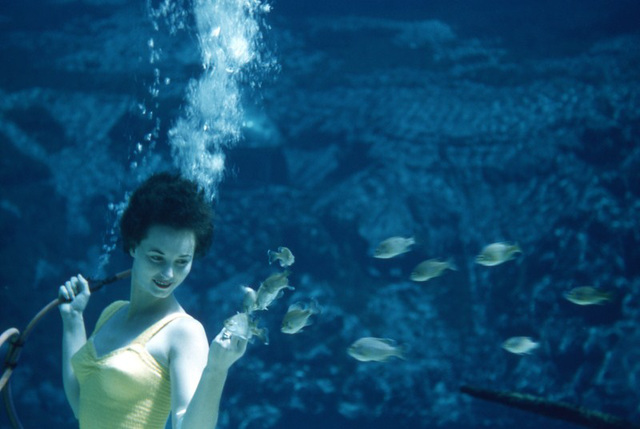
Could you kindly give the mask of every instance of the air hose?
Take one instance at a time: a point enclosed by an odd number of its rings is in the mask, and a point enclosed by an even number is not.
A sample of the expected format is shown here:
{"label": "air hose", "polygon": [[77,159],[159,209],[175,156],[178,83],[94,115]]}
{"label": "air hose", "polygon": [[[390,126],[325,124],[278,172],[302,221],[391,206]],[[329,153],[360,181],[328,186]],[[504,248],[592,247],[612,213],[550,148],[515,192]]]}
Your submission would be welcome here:
{"label": "air hose", "polygon": [[[51,310],[65,301],[60,298],[56,298],[40,310],[31,320],[22,332],[14,327],[5,330],[0,336],[0,348],[7,341],[9,345],[3,367],[2,374],[0,377],[0,388],[9,418],[14,429],[24,429],[18,417],[13,403],[9,381],[12,374],[17,365],[21,352],[29,335],[39,321]],[[90,286],[90,291],[94,292],[106,285],[131,276],[131,270],[127,270],[107,278],[95,280],[88,279]]]}

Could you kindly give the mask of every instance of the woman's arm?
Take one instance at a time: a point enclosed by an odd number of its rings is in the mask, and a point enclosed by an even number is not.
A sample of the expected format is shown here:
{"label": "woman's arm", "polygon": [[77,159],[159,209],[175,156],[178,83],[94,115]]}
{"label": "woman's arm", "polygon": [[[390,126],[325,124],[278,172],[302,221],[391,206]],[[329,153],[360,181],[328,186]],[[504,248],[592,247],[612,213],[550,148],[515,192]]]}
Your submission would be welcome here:
{"label": "woman's arm", "polygon": [[[220,402],[229,367],[243,355],[246,349],[247,341],[236,337],[227,338],[224,328],[212,342],[207,352],[206,336],[202,330],[199,341],[180,341],[183,347],[179,347],[170,363],[171,371],[172,389],[173,425],[174,429],[214,429],[217,425]],[[181,335],[182,340],[188,339],[186,335]],[[204,344],[201,335],[204,335]],[[191,346],[184,347],[187,344]]]}
{"label": "woman's arm", "polygon": [[88,283],[80,274],[76,277],[73,277],[59,288],[59,296],[64,302],[59,305],[59,309],[63,322],[62,349],[62,363],[63,383],[66,396],[75,416],[78,417],[79,391],[78,382],[71,364],[71,358],[87,341],[85,326],[83,316],[83,312],[89,302],[90,292]]}

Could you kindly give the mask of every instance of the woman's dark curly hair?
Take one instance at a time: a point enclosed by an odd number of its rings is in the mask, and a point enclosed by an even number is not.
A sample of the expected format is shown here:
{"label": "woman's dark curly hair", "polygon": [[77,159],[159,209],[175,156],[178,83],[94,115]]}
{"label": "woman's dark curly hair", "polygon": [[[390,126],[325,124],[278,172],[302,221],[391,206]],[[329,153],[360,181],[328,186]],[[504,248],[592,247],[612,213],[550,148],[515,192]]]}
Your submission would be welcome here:
{"label": "woman's dark curly hair", "polygon": [[150,226],[161,225],[177,229],[185,229],[194,231],[196,241],[194,258],[202,256],[208,251],[213,239],[213,209],[207,200],[204,193],[195,182],[186,179],[176,174],[166,173],[153,174],[134,191],[120,220],[120,230],[123,242],[124,251],[128,253],[146,237]]}

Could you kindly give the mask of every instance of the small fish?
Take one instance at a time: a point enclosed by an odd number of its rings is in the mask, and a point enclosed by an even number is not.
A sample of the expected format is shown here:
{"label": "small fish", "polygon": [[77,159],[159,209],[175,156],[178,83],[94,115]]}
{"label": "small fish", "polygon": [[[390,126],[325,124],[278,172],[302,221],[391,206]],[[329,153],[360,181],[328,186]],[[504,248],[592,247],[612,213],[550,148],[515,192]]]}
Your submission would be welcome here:
{"label": "small fish", "polygon": [[268,253],[269,265],[276,261],[278,261],[281,267],[285,268],[291,266],[295,262],[295,258],[292,252],[286,247],[278,247],[277,251],[268,250],[267,255]]}
{"label": "small fish", "polygon": [[504,242],[497,242],[485,246],[481,252],[476,258],[476,262],[481,265],[488,266],[495,266],[515,258],[515,253],[522,253],[521,249],[518,244],[512,244]]}
{"label": "small fish", "polygon": [[281,272],[275,273],[271,275],[261,283],[261,287],[263,287],[269,290],[278,290],[284,287],[288,286],[288,276],[292,273],[288,270]]}
{"label": "small fish", "polygon": [[508,352],[520,355],[527,354],[531,354],[532,351],[538,348],[540,344],[529,337],[523,336],[515,336],[517,337],[512,337],[503,342],[502,347]]}
{"label": "small fish", "polygon": [[418,264],[413,270],[410,276],[411,280],[421,282],[427,281],[433,278],[440,276],[447,269],[458,271],[457,268],[452,261],[442,261],[438,259],[429,259]]}
{"label": "small fish", "polygon": [[224,321],[224,328],[230,333],[246,340],[250,340],[254,336],[260,339],[265,344],[269,343],[267,328],[258,328],[258,324],[257,320],[251,317],[246,313],[242,312],[230,317]]}
{"label": "small fish", "polygon": [[268,306],[276,299],[282,297],[284,289],[289,289],[293,291],[294,287],[288,285],[288,277],[290,273],[288,270],[281,273],[275,273],[262,282],[256,294],[256,299],[255,310],[267,310]]}
{"label": "small fish", "polygon": [[388,238],[379,243],[374,252],[374,258],[387,259],[392,258],[399,255],[407,252],[411,250],[410,247],[415,243],[415,239],[412,237],[406,238],[397,236]]}
{"label": "small fish", "polygon": [[315,314],[319,314],[321,311],[315,300],[311,300],[308,302],[297,302],[289,306],[288,310],[283,319],[281,327],[281,332],[288,334],[295,334],[302,331],[303,328],[312,324],[310,317]]}
{"label": "small fish", "polygon": [[253,312],[256,308],[257,296],[257,292],[252,288],[248,286],[241,286],[241,290],[243,291],[243,302],[242,306],[245,313],[249,314]]}
{"label": "small fish", "polygon": [[404,347],[398,345],[394,340],[385,338],[364,337],[357,340],[347,348],[347,353],[354,358],[360,361],[386,361],[391,357],[395,356],[401,359],[405,359],[405,352]]}
{"label": "small fish", "polygon": [[244,339],[248,339],[250,335],[249,323],[249,317],[247,313],[237,313],[224,321],[224,327],[232,334]]}
{"label": "small fish", "polygon": [[571,302],[578,305],[588,305],[603,304],[613,299],[613,293],[600,290],[590,286],[580,286],[572,289],[564,294],[564,297]]}

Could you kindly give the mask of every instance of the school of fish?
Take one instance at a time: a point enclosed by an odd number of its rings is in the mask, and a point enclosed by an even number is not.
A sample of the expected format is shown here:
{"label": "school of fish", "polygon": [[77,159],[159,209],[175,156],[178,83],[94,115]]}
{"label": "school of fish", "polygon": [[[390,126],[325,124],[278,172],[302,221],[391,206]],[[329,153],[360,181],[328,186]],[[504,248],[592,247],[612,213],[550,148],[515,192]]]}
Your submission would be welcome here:
{"label": "school of fish", "polygon": [[[400,346],[392,339],[384,338],[362,337],[347,348],[348,354],[359,361],[386,361],[392,356],[403,358],[405,346]],[[487,267],[494,267],[516,259],[522,252],[521,246],[517,243],[498,241],[484,246],[475,257],[475,262],[479,265]],[[423,261],[416,265],[408,277],[414,282],[425,282],[442,276],[446,270],[457,271],[457,267],[452,259],[431,258]],[[584,306],[605,304],[613,300],[614,296],[612,292],[589,286],[580,286],[572,289],[562,294],[565,299],[576,305]],[[391,259],[410,252],[416,243],[415,237],[393,236],[379,242],[373,252],[373,257],[380,259]],[[528,336],[513,336],[502,342],[502,348],[508,352],[518,355],[529,355],[542,346],[540,342]]]}
{"label": "school of fish", "polygon": [[[261,329],[256,312],[268,310],[275,301],[283,296],[286,290],[295,290],[289,283],[290,270],[286,269],[282,271],[273,273],[261,282],[257,290],[249,286],[244,285],[240,287],[242,295],[242,310],[224,321],[224,325],[227,335],[234,335],[251,342],[254,337],[260,339],[264,345],[269,344],[269,330],[265,327]],[[311,299],[304,301],[300,301],[290,305],[282,320],[281,332],[288,334],[296,334],[302,332],[305,327],[313,323],[312,316],[321,313],[321,308],[315,299]],[[289,248],[281,246],[275,251],[269,250],[267,253],[269,264],[277,261],[282,268],[288,268],[294,263],[295,257]]]}
{"label": "school of fish", "polygon": [[[290,269],[296,259],[289,248],[281,246],[274,250],[267,250],[268,261],[270,265],[277,262],[284,271],[275,272],[262,281],[257,289],[247,286],[240,286],[243,297],[241,311],[225,320],[224,325],[228,333],[249,340],[257,337],[265,344],[269,344],[268,329],[260,326],[256,312],[268,310],[275,301],[283,296],[286,290],[295,290],[289,283]],[[407,345],[399,345],[395,339],[367,336],[362,336],[347,347],[347,354],[360,362],[386,362],[393,358],[406,359]],[[310,298],[290,304],[282,319],[280,330],[283,334],[294,335],[300,334],[307,327],[313,324],[315,318],[323,312],[315,299]],[[494,267],[515,259],[522,251],[518,243],[499,241],[485,245],[475,257],[476,264],[488,267]],[[425,282],[442,276],[447,270],[459,271],[453,259],[431,258],[416,264],[409,276],[410,281]],[[562,296],[572,303],[582,306],[605,304],[613,299],[613,293],[590,286],[580,286],[565,292]],[[374,249],[373,257],[379,259],[392,259],[411,251],[416,243],[415,237],[392,236],[381,241]],[[529,336],[513,336],[502,342],[501,347],[508,352],[517,355],[530,355],[541,347],[541,343]]]}

